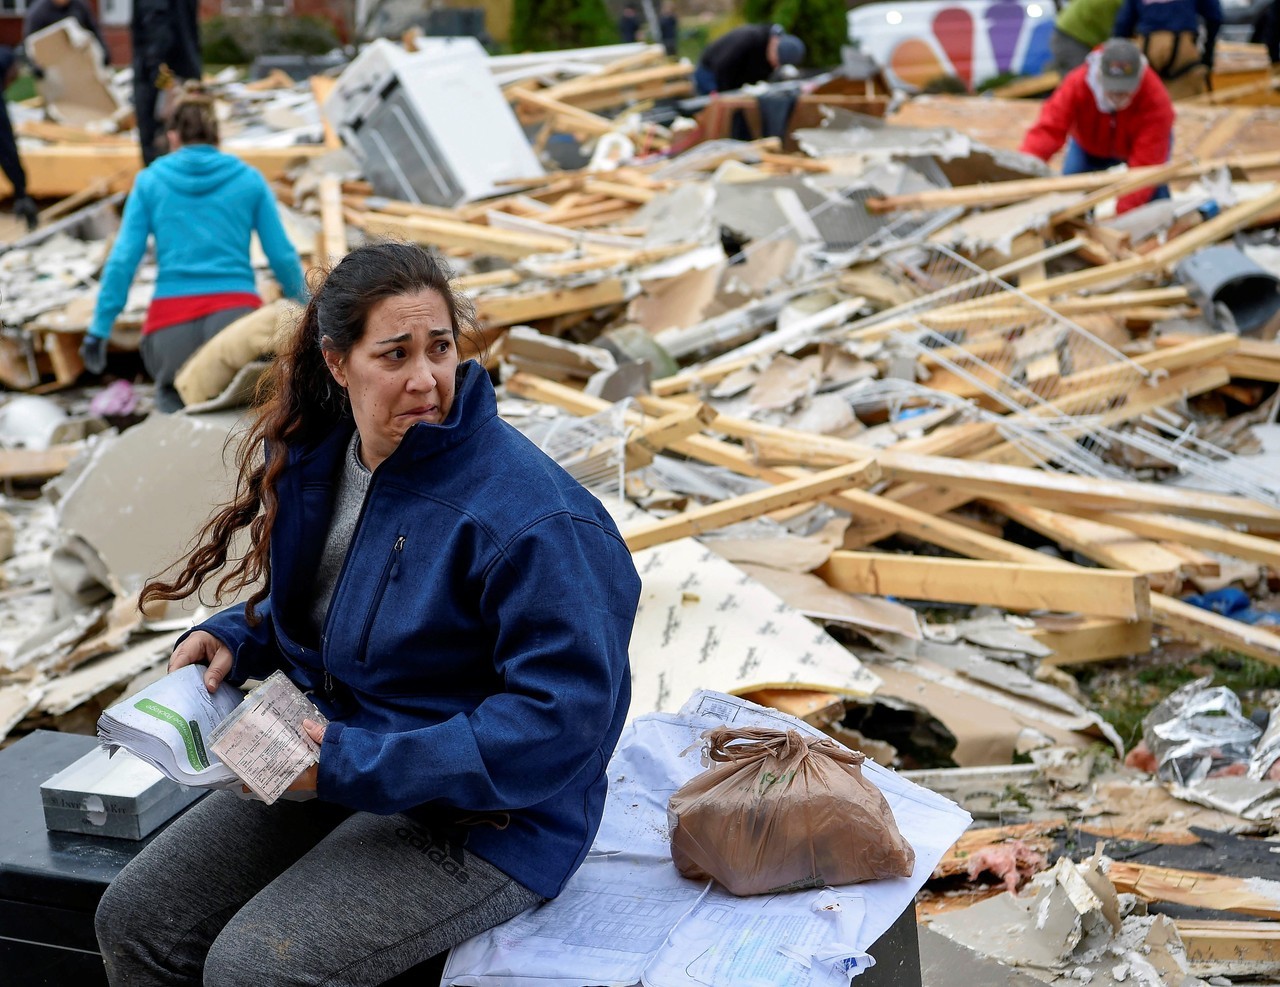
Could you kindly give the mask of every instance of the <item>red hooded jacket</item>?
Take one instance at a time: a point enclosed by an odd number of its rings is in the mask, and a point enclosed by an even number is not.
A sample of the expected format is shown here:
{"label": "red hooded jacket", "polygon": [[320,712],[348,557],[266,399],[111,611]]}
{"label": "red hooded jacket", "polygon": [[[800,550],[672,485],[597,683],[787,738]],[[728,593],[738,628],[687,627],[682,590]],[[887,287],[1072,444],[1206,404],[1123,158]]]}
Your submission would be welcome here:
{"label": "red hooded jacket", "polygon": [[[1116,113],[1103,113],[1087,80],[1088,63],[1069,72],[1042,108],[1036,122],[1024,137],[1020,150],[1047,161],[1072,137],[1091,156],[1123,160],[1130,168],[1165,163],[1169,158],[1175,111],[1163,83],[1150,67],[1145,67],[1142,79],[1131,103]],[[1148,202],[1155,189],[1143,188],[1118,199],[1117,212],[1122,213]]]}

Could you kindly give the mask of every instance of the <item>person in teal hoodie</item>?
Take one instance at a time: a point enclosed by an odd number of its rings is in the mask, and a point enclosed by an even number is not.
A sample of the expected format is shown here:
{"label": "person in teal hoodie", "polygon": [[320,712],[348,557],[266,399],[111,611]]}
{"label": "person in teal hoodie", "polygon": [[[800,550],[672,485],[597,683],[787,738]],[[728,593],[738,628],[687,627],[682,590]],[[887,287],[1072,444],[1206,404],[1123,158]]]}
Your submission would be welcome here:
{"label": "person in teal hoodie", "polygon": [[216,790],[175,821],[117,876],[97,907],[95,926],[112,987],[160,984],[377,985],[560,893],[586,858],[604,814],[608,763],[622,732],[632,696],[628,649],[642,586],[628,547],[601,501],[497,414],[495,391],[483,364],[459,358],[460,334],[476,332],[474,311],[437,255],[415,244],[382,242],[356,248],[319,283],[302,319],[271,366],[266,400],[239,441],[237,494],[208,520],[178,572],[143,588],[142,603],[190,598],[221,575],[220,589],[253,594],[187,632],[171,654],[169,669],[198,665],[208,691],[280,671],[307,693],[327,720],[301,723],[320,753],[292,785],[295,800],[264,804]]}
{"label": "person in teal hoodie", "polygon": [[169,139],[178,150],[154,162],[138,175],[125,207],[122,224],[104,270],[93,319],[80,351],[87,370],[100,375],[106,367],[107,345],[115,320],[123,308],[133,276],[153,236],[158,272],[154,295],[143,326],[141,349],[144,366],[156,384],[156,408],[169,413],[184,406],[173,384],[177,371],[194,352],[226,326],[260,306],[250,255],[251,236],[255,231],[284,295],[305,303],[306,290],[301,263],[283,227],[273,194],[260,172],[218,149],[218,127],[211,98],[197,90],[190,90],[177,99],[168,124]]}

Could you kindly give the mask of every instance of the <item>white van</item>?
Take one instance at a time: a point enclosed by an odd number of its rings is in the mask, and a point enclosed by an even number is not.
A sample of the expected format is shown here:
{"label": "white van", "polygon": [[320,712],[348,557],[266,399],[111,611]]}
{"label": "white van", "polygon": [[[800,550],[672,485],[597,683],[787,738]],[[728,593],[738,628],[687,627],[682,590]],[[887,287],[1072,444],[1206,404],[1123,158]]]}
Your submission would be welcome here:
{"label": "white van", "polygon": [[894,86],[917,92],[935,79],[956,77],[971,91],[985,81],[1004,74],[1036,75],[1050,68],[1049,42],[1056,14],[1053,0],[906,0],[902,2],[877,2],[855,8],[848,13],[849,40],[883,67]]}

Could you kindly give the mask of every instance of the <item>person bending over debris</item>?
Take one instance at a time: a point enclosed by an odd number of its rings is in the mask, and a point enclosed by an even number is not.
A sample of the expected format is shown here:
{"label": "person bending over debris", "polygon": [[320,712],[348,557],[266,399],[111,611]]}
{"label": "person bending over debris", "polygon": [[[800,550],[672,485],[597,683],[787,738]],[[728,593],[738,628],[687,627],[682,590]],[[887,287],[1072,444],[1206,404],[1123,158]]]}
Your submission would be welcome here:
{"label": "person bending over debris", "polygon": [[134,106],[143,164],[149,165],[165,151],[158,145],[165,135],[159,131],[156,107],[162,66],[167,67],[169,74],[179,80],[199,80],[203,71],[199,35],[198,0],[132,0],[131,33]]}
{"label": "person bending over debris", "polygon": [[[1213,68],[1216,41],[1223,19],[1220,0],[1125,0],[1116,18],[1113,33],[1118,38],[1135,37],[1155,72],[1165,83],[1172,98],[1182,98],[1205,92]],[[1198,46],[1201,22],[1204,28],[1204,48]]]}
{"label": "person bending over debris", "polygon": [[[1085,64],[1069,73],[1042,107],[1038,119],[1024,137],[1020,150],[1047,162],[1066,143],[1062,171],[1064,175],[1103,170],[1124,162],[1131,168],[1166,163],[1170,157],[1175,110],[1166,90],[1133,42],[1112,38],[1089,55]],[[1126,212],[1154,198],[1168,198],[1167,187],[1140,189],[1119,198],[1116,212]]]}
{"label": "person bending over debris", "polygon": [[87,370],[99,374],[105,369],[108,340],[150,236],[154,236],[158,271],[155,292],[144,325],[141,352],[145,367],[156,383],[156,407],[170,413],[184,406],[174,386],[175,375],[190,356],[221,329],[260,306],[250,256],[250,236],[255,231],[285,295],[305,303],[306,291],[300,260],[284,230],[273,194],[259,171],[218,150],[218,127],[211,98],[193,87],[179,97],[169,118],[169,141],[178,149],[138,174],[123,213],[122,224],[103,273],[93,320],[80,350]]}
{"label": "person bending over debris", "polygon": [[97,21],[85,0],[37,0],[26,11],[23,26],[23,37],[24,41],[31,35],[68,18],[74,19],[79,25],[95,37],[101,48],[104,66],[109,62],[109,49]]}
{"label": "person bending over debris", "polygon": [[[38,211],[35,203],[27,194],[26,174],[21,162],[6,103],[0,94],[0,169],[12,186],[14,199],[13,212],[26,223],[28,230],[34,230],[38,221]],[[7,46],[0,46],[0,93],[12,84],[17,74],[17,62],[14,50]]]}
{"label": "person bending over debris", "polygon": [[317,799],[263,804],[217,790],[184,814],[122,871],[102,898],[95,921],[111,984],[377,984],[559,893],[586,856],[602,817],[608,764],[631,701],[628,646],[641,586],[628,549],[601,503],[496,414],[495,392],[483,364],[459,359],[460,334],[475,329],[474,312],[438,256],[414,244],[383,242],[355,249],[317,287],[299,325],[269,370],[269,398],[241,441],[238,496],[210,519],[178,576],[143,588],[142,603],[188,598],[231,557],[236,559],[221,588],[259,587],[247,602],[222,611],[180,639],[168,668],[206,662],[209,689],[282,670],[310,696],[330,722],[304,726],[320,747],[319,762],[295,783],[295,793]]}
{"label": "person bending over debris", "polygon": [[799,65],[805,57],[805,45],[798,37],[785,33],[779,25],[742,25],[719,37],[704,49],[693,76],[699,95],[707,95],[713,92],[728,92],[768,79],[780,65]]}

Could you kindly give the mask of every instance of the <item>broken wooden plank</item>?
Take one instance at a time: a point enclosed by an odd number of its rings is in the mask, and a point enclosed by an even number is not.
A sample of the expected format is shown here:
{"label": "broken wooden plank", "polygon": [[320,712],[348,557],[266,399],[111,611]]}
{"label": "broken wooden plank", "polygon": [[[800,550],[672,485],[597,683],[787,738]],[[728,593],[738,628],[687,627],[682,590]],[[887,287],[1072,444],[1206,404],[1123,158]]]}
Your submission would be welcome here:
{"label": "broken wooden plank", "polygon": [[1106,875],[1121,893],[1131,893],[1148,902],[1164,902],[1252,915],[1268,919],[1280,919],[1280,882],[1257,877],[1244,878],[1141,864],[1128,861],[1112,861]]}
{"label": "broken wooden plank", "polygon": [[[38,198],[61,198],[75,194],[89,185],[104,178],[109,181],[111,192],[126,191],[131,187],[133,178],[143,166],[135,141],[122,146],[52,145],[23,149],[22,158],[28,178],[28,194]],[[297,145],[284,148],[238,147],[226,148],[227,152],[260,171],[269,182],[285,178],[294,167],[329,151],[321,145]],[[0,199],[12,194],[11,184],[0,174]]]}
{"label": "broken wooden plank", "polygon": [[308,81],[317,107],[319,108],[323,131],[323,146],[331,150],[342,148],[342,142],[323,110],[324,105],[337,82],[336,78],[320,75],[312,75]]}
{"label": "broken wooden plank", "polygon": [[1116,179],[1113,184],[1107,185],[1091,193],[1080,200],[1052,214],[1049,220],[1050,226],[1084,215],[1098,205],[1112,198],[1118,198],[1138,189],[1161,185],[1178,176],[1192,161],[1191,157],[1183,156],[1162,166],[1157,166],[1154,171],[1144,169],[1138,174],[1136,169],[1110,172]]}
{"label": "broken wooden plank", "polygon": [[625,468],[628,472],[650,464],[658,453],[679,441],[699,432],[717,418],[717,411],[709,405],[700,404],[662,417],[629,436],[626,443]]}
{"label": "broken wooden plank", "polygon": [[348,249],[346,223],[344,218],[340,177],[334,175],[324,175],[319,182],[319,197],[321,229],[318,239],[318,250],[315,263],[329,268],[335,265],[346,255]]}
{"label": "broken wooden plank", "polygon": [[1149,653],[1152,644],[1153,626],[1150,620],[1133,621],[1110,618],[1072,618],[1068,620],[1055,615],[1037,619],[1037,628],[1025,632],[1054,651],[1052,655],[1042,658],[1041,664],[1060,666],[1081,664]]}
{"label": "broken wooden plank", "polygon": [[631,551],[635,552],[684,537],[689,537],[761,515],[777,509],[817,499],[825,494],[850,487],[870,485],[879,480],[879,470],[873,460],[860,460],[832,469],[712,504],[699,507],[665,519],[628,526],[622,533]]}
{"label": "broken wooden plank", "polygon": [[1198,977],[1273,978],[1280,974],[1280,922],[1177,919],[1175,924],[1185,949],[1190,972]]}
{"label": "broken wooden plank", "polygon": [[1068,570],[1058,566],[936,558],[878,553],[836,551],[816,573],[831,585],[846,592],[898,597],[927,601],[992,605],[1014,610],[1047,610],[1138,620],[1150,617],[1149,585],[1146,577],[1136,573],[1081,569]]}
{"label": "broken wooden plank", "polygon": [[598,308],[605,305],[620,304],[628,299],[627,283],[621,278],[607,278],[591,284],[574,287],[555,286],[541,291],[481,295],[475,299],[478,321],[484,327],[497,327],[513,325],[558,315]]}
{"label": "broken wooden plank", "polygon": [[1199,608],[1162,594],[1152,594],[1152,614],[1157,623],[1191,640],[1210,646],[1240,652],[1272,665],[1280,665],[1280,636],[1268,629],[1254,626]]}
{"label": "broken wooden plank", "polygon": [[59,475],[85,450],[81,444],[54,445],[47,449],[0,449],[0,480],[43,480]]}
{"label": "broken wooden plank", "polygon": [[571,234],[560,237],[507,230],[425,215],[397,216],[374,213],[363,213],[357,223],[370,234],[397,236],[429,246],[461,249],[487,255],[517,259],[540,253],[560,253],[572,248],[577,241]]}
{"label": "broken wooden plank", "polygon": [[986,501],[1011,519],[1108,568],[1137,572],[1147,575],[1154,590],[1177,593],[1183,582],[1182,566],[1183,559],[1126,529],[1091,520],[1028,505],[996,501]]}
{"label": "broken wooden plank", "polygon": [[[878,457],[887,477],[902,481],[916,481],[939,487],[970,492],[972,496],[1061,508],[1165,512],[1181,516],[1207,518],[1246,526],[1259,531],[1280,532],[1280,510],[1247,498],[1136,482],[1099,479],[1035,470],[1030,468],[883,452]],[[723,417],[717,427],[723,428]]]}
{"label": "broken wooden plank", "polygon": [[[1111,172],[1101,172],[1031,179],[1019,179],[869,199],[866,204],[869,210],[877,212],[922,209],[939,209],[955,206],[975,207],[1007,204],[1054,192],[1091,190],[1106,186],[1115,180]],[[1186,165],[1175,177],[1179,179],[1197,177],[1225,167],[1248,171],[1280,166],[1280,151],[1267,151],[1257,153],[1205,159]],[[1154,174],[1163,167],[1148,165],[1147,175]],[[1132,178],[1144,177],[1138,169],[1132,169]]]}
{"label": "broken wooden plank", "polygon": [[1221,527],[1158,514],[1138,513],[1121,511],[1095,512],[1071,510],[1076,514],[1129,530],[1146,538],[1172,540],[1183,544],[1266,565],[1280,572],[1280,542]]}

